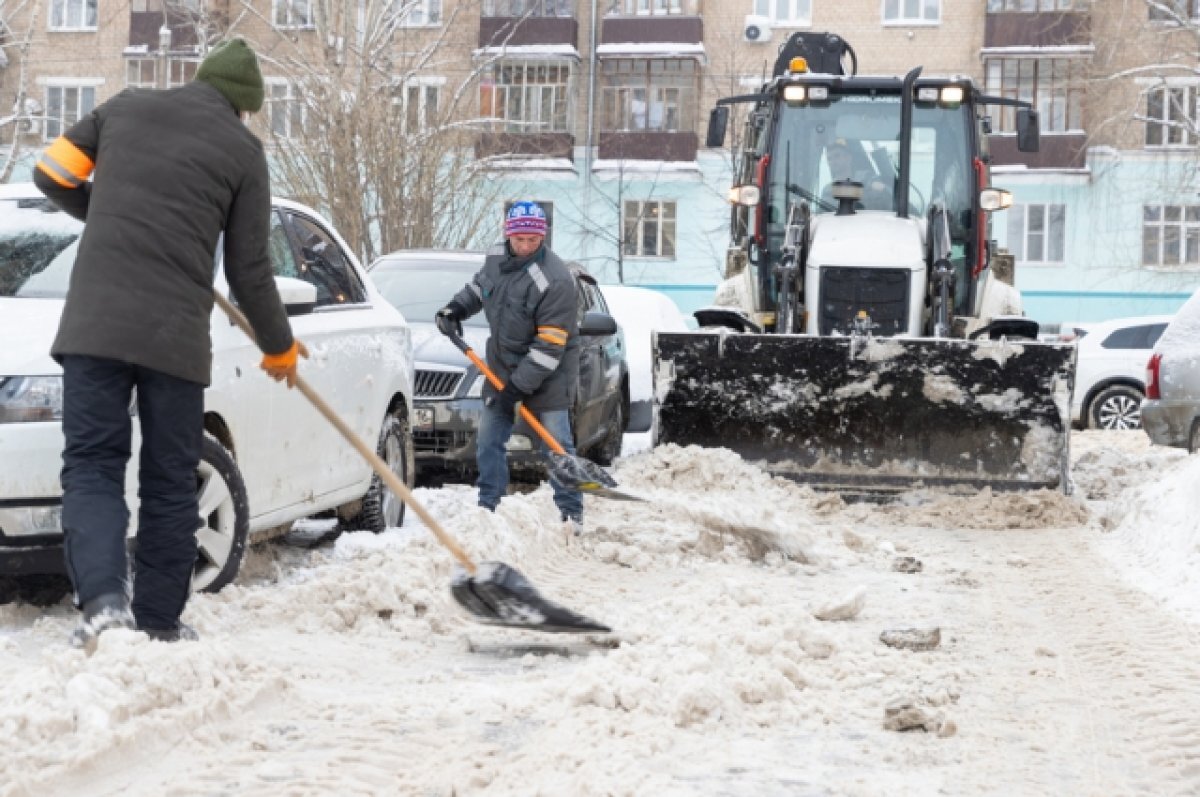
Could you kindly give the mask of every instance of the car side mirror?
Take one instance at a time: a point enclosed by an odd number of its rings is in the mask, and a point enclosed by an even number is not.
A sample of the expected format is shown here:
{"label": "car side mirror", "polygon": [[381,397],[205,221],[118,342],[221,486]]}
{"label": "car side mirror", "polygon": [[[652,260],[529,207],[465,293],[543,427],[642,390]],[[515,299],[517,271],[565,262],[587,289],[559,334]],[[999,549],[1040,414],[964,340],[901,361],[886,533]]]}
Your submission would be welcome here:
{"label": "car side mirror", "polygon": [[723,148],[726,134],[729,112],[728,106],[719,106],[711,110],[706,135],[706,147],[713,148]]}
{"label": "car side mirror", "polygon": [[609,314],[598,311],[591,311],[586,313],[579,327],[579,334],[585,336],[606,336],[615,335],[618,331],[617,323]]}
{"label": "car side mirror", "polygon": [[315,286],[303,280],[277,275],[274,279],[288,316],[304,315],[313,312],[317,303],[317,290]]}
{"label": "car side mirror", "polygon": [[1038,111],[1027,108],[1018,108],[1016,115],[1017,128],[1016,135],[1018,152],[1038,152],[1040,148],[1040,129]]}

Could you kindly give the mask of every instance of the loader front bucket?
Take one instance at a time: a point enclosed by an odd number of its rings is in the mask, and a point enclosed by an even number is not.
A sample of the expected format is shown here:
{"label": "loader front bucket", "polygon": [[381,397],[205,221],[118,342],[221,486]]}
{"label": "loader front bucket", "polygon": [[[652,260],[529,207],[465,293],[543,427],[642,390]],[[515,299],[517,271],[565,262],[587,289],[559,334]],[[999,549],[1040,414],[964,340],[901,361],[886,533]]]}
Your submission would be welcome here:
{"label": "loader front bucket", "polygon": [[1000,489],[1069,488],[1068,447],[1075,350],[1072,345],[1019,341],[983,341],[722,333],[660,333],[656,335],[654,364],[657,442],[729,448],[777,474],[836,489],[889,492],[919,485],[936,486],[963,484]]}

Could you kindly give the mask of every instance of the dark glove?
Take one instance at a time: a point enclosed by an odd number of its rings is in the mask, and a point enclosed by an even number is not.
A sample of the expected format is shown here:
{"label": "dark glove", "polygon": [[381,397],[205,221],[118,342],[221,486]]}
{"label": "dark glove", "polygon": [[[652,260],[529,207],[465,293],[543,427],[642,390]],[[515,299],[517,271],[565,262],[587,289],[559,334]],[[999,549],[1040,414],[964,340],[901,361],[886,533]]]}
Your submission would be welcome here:
{"label": "dark glove", "polygon": [[496,408],[507,417],[515,419],[516,408],[516,404],[526,398],[526,395],[521,391],[510,381],[509,383],[504,386],[503,390],[488,399],[487,404]]}
{"label": "dark glove", "polygon": [[462,321],[466,314],[461,306],[452,301],[435,314],[435,322],[437,327],[442,334],[447,336],[456,335],[461,338],[463,334]]}

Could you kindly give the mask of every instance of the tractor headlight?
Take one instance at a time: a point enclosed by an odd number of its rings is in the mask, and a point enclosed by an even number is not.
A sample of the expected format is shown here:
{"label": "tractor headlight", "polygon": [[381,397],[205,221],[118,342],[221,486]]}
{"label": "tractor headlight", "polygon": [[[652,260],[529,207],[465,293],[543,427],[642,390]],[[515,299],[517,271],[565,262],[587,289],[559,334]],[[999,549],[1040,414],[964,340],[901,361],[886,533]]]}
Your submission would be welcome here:
{"label": "tractor headlight", "polygon": [[980,191],[980,206],[982,210],[989,211],[994,211],[1006,209],[1012,206],[1013,199],[1011,192],[1003,189],[991,188],[987,188]]}
{"label": "tractor headlight", "polygon": [[793,84],[783,87],[783,98],[786,103],[803,103],[807,98],[807,91],[804,85]]}
{"label": "tractor headlight", "polygon": [[0,423],[40,422],[61,421],[63,408],[63,380],[61,376],[18,376],[14,377],[0,377]]}
{"label": "tractor headlight", "polygon": [[733,204],[750,207],[758,204],[761,197],[761,192],[758,186],[750,184],[735,186],[729,190],[729,202]]}

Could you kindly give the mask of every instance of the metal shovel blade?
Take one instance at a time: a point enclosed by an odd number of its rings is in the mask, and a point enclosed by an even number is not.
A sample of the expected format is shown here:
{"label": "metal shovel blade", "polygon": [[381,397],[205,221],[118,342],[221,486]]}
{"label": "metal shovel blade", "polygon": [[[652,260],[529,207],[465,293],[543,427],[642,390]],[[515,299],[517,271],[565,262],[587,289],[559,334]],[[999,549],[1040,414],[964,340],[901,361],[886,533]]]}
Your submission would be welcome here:
{"label": "metal shovel blade", "polygon": [[479,565],[473,577],[461,568],[456,569],[451,585],[453,598],[476,619],[488,624],[549,632],[579,633],[612,631],[609,627],[545,599],[519,571],[501,562],[484,562]]}
{"label": "metal shovel blade", "polygon": [[561,484],[584,493],[616,500],[641,501],[646,500],[618,489],[618,485],[614,478],[604,469],[592,461],[565,453],[560,454],[550,451],[549,455],[551,476]]}

